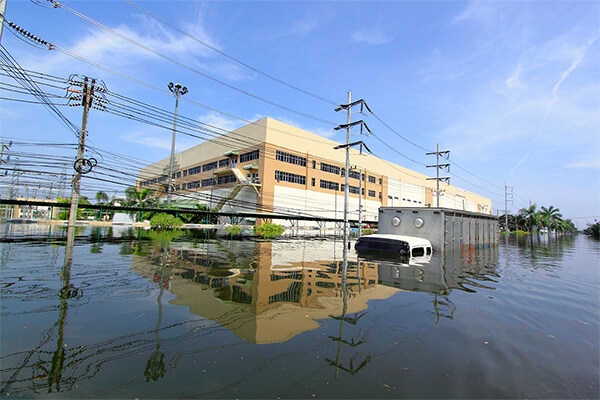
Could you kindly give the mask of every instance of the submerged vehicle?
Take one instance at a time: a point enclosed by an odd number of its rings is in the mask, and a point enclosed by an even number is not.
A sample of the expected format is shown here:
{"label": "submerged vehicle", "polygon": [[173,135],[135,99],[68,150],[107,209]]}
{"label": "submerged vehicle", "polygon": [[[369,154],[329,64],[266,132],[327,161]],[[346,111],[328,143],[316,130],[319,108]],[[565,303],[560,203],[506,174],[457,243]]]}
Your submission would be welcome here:
{"label": "submerged vehicle", "polygon": [[355,244],[355,250],[358,252],[383,253],[406,256],[413,257],[431,256],[432,252],[432,246],[429,240],[417,237],[391,234],[372,234],[359,237]]}

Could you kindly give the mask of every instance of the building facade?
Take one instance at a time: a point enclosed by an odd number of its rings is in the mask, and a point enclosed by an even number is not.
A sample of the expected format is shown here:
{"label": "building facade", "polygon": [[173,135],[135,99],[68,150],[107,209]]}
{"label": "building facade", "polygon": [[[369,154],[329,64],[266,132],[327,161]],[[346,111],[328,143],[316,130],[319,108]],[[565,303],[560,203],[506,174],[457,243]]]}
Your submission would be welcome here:
{"label": "building facade", "polygon": [[[265,118],[176,154],[174,158],[172,204],[186,206],[202,203],[222,211],[244,211],[301,215],[343,219],[345,174],[349,173],[349,219],[358,219],[359,201],[362,207],[362,220],[377,221],[379,207],[436,207],[436,181],[427,180],[427,176],[371,155],[361,154],[355,149],[350,150],[350,171],[345,172],[345,149],[334,150],[338,143],[270,118]],[[490,199],[442,182],[440,186],[440,207],[492,214]],[[169,163],[167,158],[139,171],[138,189],[149,188],[156,189],[165,200]],[[307,220],[303,225],[317,225]]]}

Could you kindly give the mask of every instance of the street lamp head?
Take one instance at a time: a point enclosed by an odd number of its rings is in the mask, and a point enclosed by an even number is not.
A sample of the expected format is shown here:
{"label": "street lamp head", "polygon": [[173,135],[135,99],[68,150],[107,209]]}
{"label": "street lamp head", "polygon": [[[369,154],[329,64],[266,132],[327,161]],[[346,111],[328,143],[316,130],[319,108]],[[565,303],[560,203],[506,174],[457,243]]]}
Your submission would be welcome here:
{"label": "street lamp head", "polygon": [[186,94],[188,91],[187,87],[184,86],[179,83],[175,83],[171,82],[168,85],[169,90],[177,97],[182,94]]}

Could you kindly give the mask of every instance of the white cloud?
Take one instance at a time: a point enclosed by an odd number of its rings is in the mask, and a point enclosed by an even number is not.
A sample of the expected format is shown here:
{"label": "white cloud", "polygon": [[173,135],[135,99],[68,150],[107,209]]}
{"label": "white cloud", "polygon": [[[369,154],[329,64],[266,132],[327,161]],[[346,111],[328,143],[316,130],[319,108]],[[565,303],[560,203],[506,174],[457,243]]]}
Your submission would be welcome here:
{"label": "white cloud", "polygon": [[394,36],[385,34],[377,29],[371,29],[367,30],[359,31],[353,33],[352,38],[355,42],[368,44],[373,45],[378,45],[385,44],[389,43],[394,40]]}
{"label": "white cloud", "polygon": [[467,21],[471,21],[480,23],[484,25],[489,25],[494,18],[495,17],[497,2],[474,0],[469,2],[465,9],[459,14],[454,17],[451,22],[452,24],[456,24]]}
{"label": "white cloud", "polygon": [[571,162],[564,165],[564,168],[572,169],[574,168],[591,169],[595,169],[600,170],[600,151],[593,155],[584,156],[580,160]]}
{"label": "white cloud", "polygon": [[506,79],[505,84],[509,89],[519,88],[523,88],[524,86],[522,82],[520,81],[521,69],[521,64],[519,64],[511,76],[510,76]]}
{"label": "white cloud", "polygon": [[[149,147],[170,151],[171,148],[172,132],[167,133],[165,130],[158,130],[150,129],[143,131],[134,131],[122,136],[121,139],[127,142],[134,143]],[[185,150],[195,145],[199,144],[197,140],[192,140],[185,137],[180,137],[183,135],[178,135],[176,138],[176,142],[175,151],[178,152]]]}
{"label": "white cloud", "polygon": [[[246,124],[245,122],[225,117],[221,114],[215,112],[211,112],[207,114],[199,117],[198,116],[197,120],[203,123],[221,128],[223,131],[216,130],[220,133],[225,133],[224,131],[232,131]],[[208,127],[212,130],[213,128]]]}

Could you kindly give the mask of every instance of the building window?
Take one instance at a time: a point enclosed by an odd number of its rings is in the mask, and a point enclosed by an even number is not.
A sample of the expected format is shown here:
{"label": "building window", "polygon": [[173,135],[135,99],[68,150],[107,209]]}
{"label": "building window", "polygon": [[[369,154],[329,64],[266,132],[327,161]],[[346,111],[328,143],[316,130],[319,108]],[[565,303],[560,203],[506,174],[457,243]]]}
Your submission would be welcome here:
{"label": "building window", "polygon": [[242,163],[257,159],[259,158],[259,150],[255,150],[253,151],[241,154],[239,158],[239,162]]}
{"label": "building window", "polygon": [[277,150],[276,153],[276,159],[279,161],[285,162],[297,165],[306,166],[306,158]]}
{"label": "building window", "polygon": [[186,190],[186,183],[183,183],[181,186],[182,190]]}
{"label": "building window", "polygon": [[369,176],[368,180],[370,181],[368,182],[375,184],[376,182],[376,178],[373,176]]}
{"label": "building window", "polygon": [[373,190],[369,190],[368,192],[368,196],[370,197],[374,197],[376,196],[376,192]]}
{"label": "building window", "polygon": [[379,185],[382,185],[382,178],[379,178]]}
{"label": "building window", "polygon": [[393,199],[393,197],[389,195],[388,194],[388,199]]}
{"label": "building window", "polygon": [[200,173],[202,171],[202,167],[200,166],[196,166],[198,167],[190,168],[188,171],[188,175],[192,175]]}
{"label": "building window", "polygon": [[383,193],[379,192],[379,199],[382,199],[382,194]]}
{"label": "building window", "polygon": [[315,169],[316,169],[316,161],[314,160],[312,160],[312,168]]}
{"label": "building window", "polygon": [[158,183],[162,183],[166,181],[167,179],[167,177],[166,176],[162,176],[158,178]]}
{"label": "building window", "polygon": [[224,168],[229,167],[229,159],[227,158],[225,159],[223,159],[219,160],[219,168]]}
{"label": "building window", "polygon": [[[355,186],[349,185],[349,193],[355,194],[359,194],[360,192],[360,188]],[[343,191],[345,190],[345,186],[343,183],[341,186],[341,190]],[[363,196],[364,194],[364,188],[363,190]]]}
{"label": "building window", "polygon": [[[360,178],[360,172],[354,171],[355,170],[350,170],[349,175],[349,177],[355,179],[359,180]],[[362,178],[363,182],[365,180],[365,176],[363,173]]]}
{"label": "building window", "polygon": [[231,174],[229,175],[219,176],[217,180],[217,184],[220,185],[228,184],[229,183],[236,182],[236,180],[235,175]]}
{"label": "building window", "polygon": [[320,187],[324,189],[326,189],[338,191],[340,186],[339,183],[325,180],[320,180]]}
{"label": "building window", "polygon": [[212,170],[217,168],[218,163],[216,162],[218,161],[213,161],[215,162],[208,163],[203,165],[202,167],[202,171],[204,172]]}
{"label": "building window", "polygon": [[180,185],[176,185],[175,187],[175,191],[179,191],[180,189]]}
{"label": "building window", "polygon": [[181,171],[178,171],[176,174],[176,178],[181,178]]}
{"label": "building window", "polygon": [[279,171],[275,171],[275,178],[277,181],[281,181],[299,184],[304,185],[306,184],[306,177],[301,175],[294,174],[286,172]]}
{"label": "building window", "polygon": [[329,164],[321,162],[321,170],[327,172],[332,173],[338,175],[340,174],[340,167],[339,167]]}
{"label": "building window", "polygon": [[315,178],[311,178],[311,182],[312,186],[315,186],[316,182]]}
{"label": "building window", "polygon": [[200,186],[200,181],[192,181],[194,182],[189,182],[187,185],[187,189],[192,189],[199,188]]}
{"label": "building window", "polygon": [[183,172],[183,176],[186,177],[188,174],[188,170],[184,170]]}
{"label": "building window", "polygon": [[202,187],[213,186],[217,183],[216,182],[214,178],[208,178],[210,179],[205,179],[201,181],[201,185]]}

